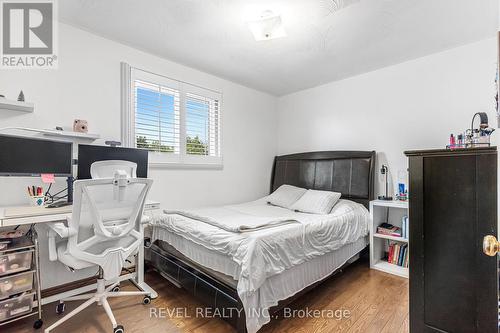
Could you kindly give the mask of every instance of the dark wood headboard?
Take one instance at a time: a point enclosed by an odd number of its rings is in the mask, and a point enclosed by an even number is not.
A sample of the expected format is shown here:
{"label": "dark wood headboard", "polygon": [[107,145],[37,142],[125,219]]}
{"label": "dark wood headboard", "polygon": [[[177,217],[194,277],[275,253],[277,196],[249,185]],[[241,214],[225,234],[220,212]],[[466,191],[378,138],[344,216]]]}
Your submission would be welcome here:
{"label": "dark wood headboard", "polygon": [[374,200],[375,158],[376,155],[375,151],[324,151],[320,152],[310,152],[279,156],[275,157],[271,181],[271,193],[281,185],[287,184],[309,189],[324,190],[333,191],[342,193],[342,198],[348,199],[363,204],[368,208],[370,200]]}

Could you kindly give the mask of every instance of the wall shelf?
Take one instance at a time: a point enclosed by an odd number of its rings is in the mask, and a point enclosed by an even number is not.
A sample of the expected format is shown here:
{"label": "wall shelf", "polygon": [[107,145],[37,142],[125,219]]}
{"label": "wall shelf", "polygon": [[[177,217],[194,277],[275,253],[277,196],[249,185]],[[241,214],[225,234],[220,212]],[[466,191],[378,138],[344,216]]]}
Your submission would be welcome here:
{"label": "wall shelf", "polygon": [[33,113],[34,111],[34,104],[32,103],[15,101],[4,98],[0,98],[0,110],[6,110],[19,112],[28,113]]}
{"label": "wall shelf", "polygon": [[100,138],[100,134],[83,133],[70,131],[50,130],[39,130],[39,134],[40,133],[45,136],[52,137],[64,138],[69,139],[75,139],[89,141],[93,142],[94,141]]}

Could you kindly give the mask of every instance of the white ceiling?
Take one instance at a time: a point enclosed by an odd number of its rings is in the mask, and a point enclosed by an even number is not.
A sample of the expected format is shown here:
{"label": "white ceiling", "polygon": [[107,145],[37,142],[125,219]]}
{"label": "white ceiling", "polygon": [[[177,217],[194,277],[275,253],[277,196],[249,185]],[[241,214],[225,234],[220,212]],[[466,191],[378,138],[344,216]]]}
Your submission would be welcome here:
{"label": "white ceiling", "polygon": [[[482,39],[495,36],[498,26],[498,0],[335,0],[349,5],[335,13],[333,0],[110,0],[59,0],[60,17],[62,21],[148,52],[231,80],[276,95],[282,95],[437,52]],[[281,15],[289,37],[259,42],[255,41],[246,24],[250,20],[263,11],[269,9]]]}

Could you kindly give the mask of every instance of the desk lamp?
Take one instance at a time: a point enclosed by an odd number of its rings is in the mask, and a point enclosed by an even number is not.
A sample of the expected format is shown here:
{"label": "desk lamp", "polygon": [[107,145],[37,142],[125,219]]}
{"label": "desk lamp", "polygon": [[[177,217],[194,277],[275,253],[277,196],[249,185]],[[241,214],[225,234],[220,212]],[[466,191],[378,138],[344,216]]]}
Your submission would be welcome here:
{"label": "desk lamp", "polygon": [[391,201],[394,199],[392,197],[388,196],[388,168],[386,165],[382,165],[380,171],[382,175],[385,175],[385,195],[378,196],[379,201],[380,200]]}

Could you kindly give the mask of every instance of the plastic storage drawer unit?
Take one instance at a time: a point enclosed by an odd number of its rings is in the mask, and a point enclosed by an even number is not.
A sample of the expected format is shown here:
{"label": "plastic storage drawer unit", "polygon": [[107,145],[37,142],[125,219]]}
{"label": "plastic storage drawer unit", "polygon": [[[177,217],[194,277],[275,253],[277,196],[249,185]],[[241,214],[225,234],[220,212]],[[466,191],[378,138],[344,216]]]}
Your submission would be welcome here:
{"label": "plastic storage drawer unit", "polygon": [[6,275],[24,271],[31,269],[32,260],[32,256],[33,250],[27,250],[29,251],[16,252],[0,255],[0,276],[4,276]]}
{"label": "plastic storage drawer unit", "polygon": [[0,302],[0,322],[19,316],[32,312],[33,303],[33,299],[34,293],[26,295],[22,295],[18,297],[5,300]]}
{"label": "plastic storage drawer unit", "polygon": [[0,278],[0,300],[7,298],[13,295],[22,293],[31,290],[33,286],[34,271],[29,271],[27,272],[21,273],[13,275]]}

